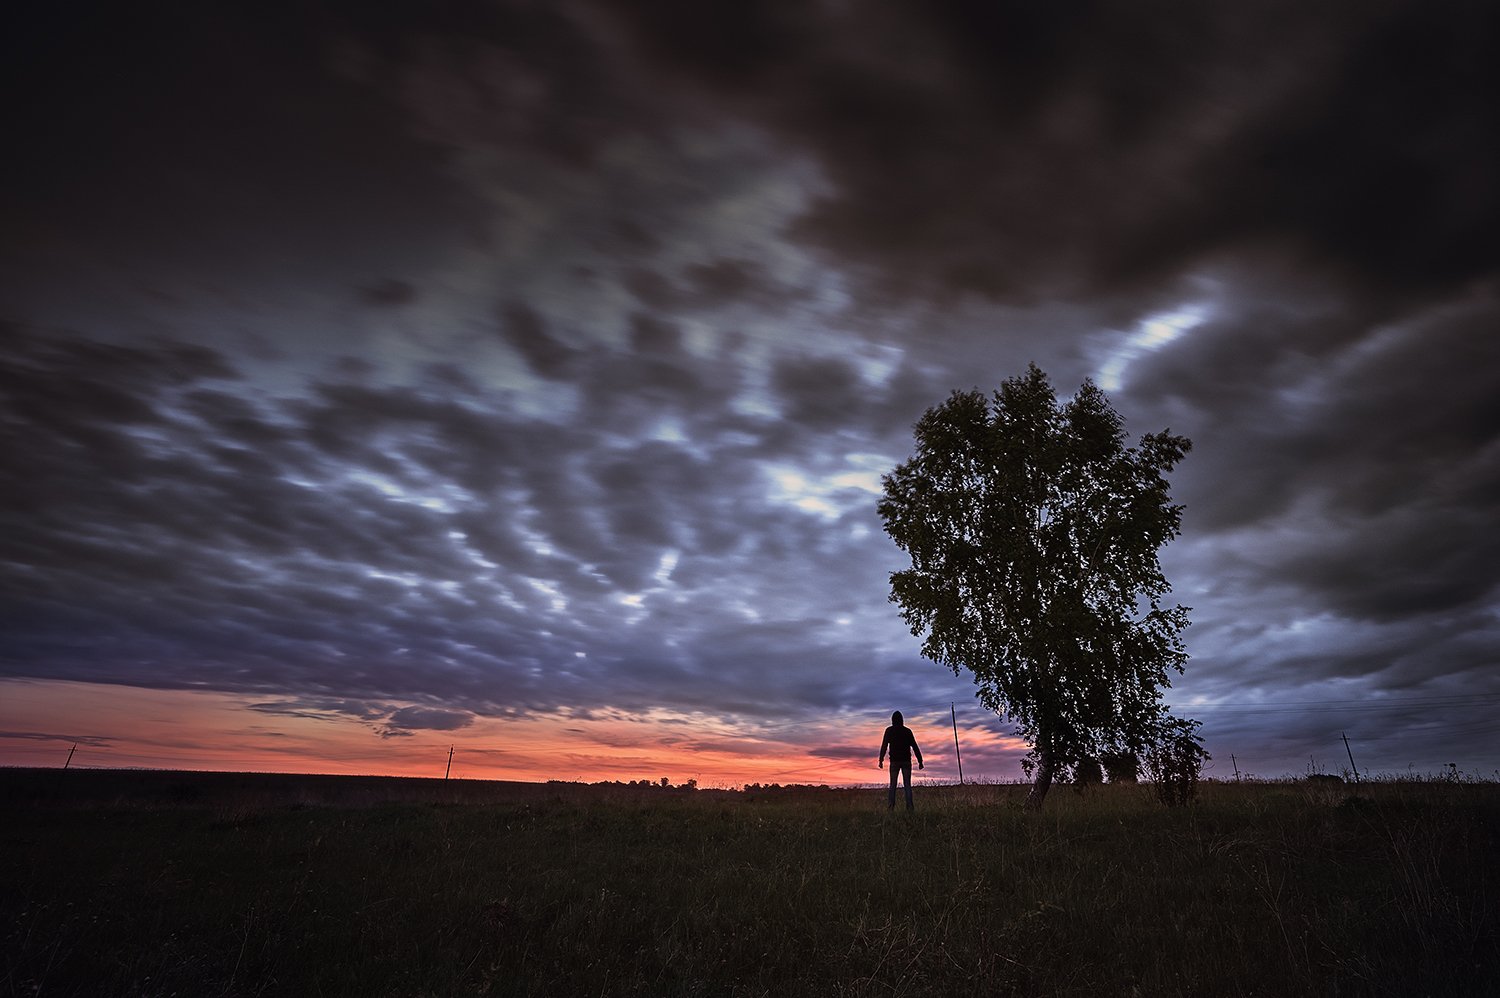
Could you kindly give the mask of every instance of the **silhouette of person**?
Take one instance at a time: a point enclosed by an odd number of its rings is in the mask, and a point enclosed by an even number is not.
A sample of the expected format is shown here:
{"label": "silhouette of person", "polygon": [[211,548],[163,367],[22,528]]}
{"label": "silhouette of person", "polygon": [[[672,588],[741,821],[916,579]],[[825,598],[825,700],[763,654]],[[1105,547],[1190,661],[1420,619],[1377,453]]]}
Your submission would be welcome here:
{"label": "silhouette of person", "polygon": [[898,710],[892,713],[892,725],[886,728],[880,749],[879,765],[883,767],[888,748],[890,757],[890,779],[888,801],[888,810],[895,810],[898,772],[902,777],[904,782],[906,808],[909,812],[914,808],[911,784],[911,771],[912,753],[916,757],[918,768],[924,769],[921,752],[911,730],[904,725],[902,713]]}

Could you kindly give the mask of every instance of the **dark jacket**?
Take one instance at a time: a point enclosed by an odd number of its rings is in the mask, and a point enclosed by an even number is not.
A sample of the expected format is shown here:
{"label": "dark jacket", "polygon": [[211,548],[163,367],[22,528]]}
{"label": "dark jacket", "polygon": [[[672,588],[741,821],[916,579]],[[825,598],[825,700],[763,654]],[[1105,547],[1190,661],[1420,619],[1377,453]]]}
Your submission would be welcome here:
{"label": "dark jacket", "polygon": [[905,726],[890,725],[885,731],[880,752],[880,760],[884,760],[888,748],[892,766],[910,766],[913,752],[918,763],[922,763],[922,755],[911,729]]}

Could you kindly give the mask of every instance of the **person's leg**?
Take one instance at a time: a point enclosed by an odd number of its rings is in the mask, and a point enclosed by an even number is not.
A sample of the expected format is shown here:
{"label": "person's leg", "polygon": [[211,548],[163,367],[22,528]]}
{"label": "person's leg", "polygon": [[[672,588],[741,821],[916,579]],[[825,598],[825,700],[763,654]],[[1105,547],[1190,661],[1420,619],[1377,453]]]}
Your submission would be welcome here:
{"label": "person's leg", "polygon": [[893,758],[890,762],[889,773],[890,779],[889,783],[888,804],[888,810],[894,810],[896,800],[897,786],[898,766]]}
{"label": "person's leg", "polygon": [[909,812],[914,808],[911,784],[912,774],[912,765],[909,760],[902,766],[902,771],[905,793],[906,808]]}

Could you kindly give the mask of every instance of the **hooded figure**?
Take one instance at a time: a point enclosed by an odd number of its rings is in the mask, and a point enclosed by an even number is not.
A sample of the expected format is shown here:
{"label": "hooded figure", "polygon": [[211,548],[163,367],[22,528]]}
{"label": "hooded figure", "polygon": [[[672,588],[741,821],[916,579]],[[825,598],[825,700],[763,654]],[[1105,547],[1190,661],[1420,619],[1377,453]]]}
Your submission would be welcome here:
{"label": "hooded figure", "polygon": [[904,725],[902,713],[898,710],[892,713],[892,724],[885,731],[880,750],[879,765],[883,766],[888,749],[891,763],[888,802],[888,810],[895,808],[898,773],[903,777],[907,811],[913,810],[913,799],[911,785],[911,762],[914,753],[919,769],[924,769],[921,752],[910,729]]}

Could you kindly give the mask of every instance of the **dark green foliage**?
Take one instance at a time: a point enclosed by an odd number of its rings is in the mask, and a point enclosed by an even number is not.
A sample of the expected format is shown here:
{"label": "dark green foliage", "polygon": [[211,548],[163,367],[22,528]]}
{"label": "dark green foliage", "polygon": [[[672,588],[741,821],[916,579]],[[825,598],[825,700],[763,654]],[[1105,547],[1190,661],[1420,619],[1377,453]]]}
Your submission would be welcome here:
{"label": "dark green foliage", "polygon": [[1060,405],[1046,375],[1033,365],[1025,376],[1006,381],[992,397],[961,391],[925,413],[915,427],[916,453],[886,476],[879,511],[891,538],[911,557],[911,567],[891,575],[891,596],[928,657],[957,673],[972,672],[982,704],[1010,718],[1033,746],[1034,804],[1039,806],[1055,771],[1102,754],[1143,749],[1162,718],[1161,691],[1187,659],[1180,633],[1188,625],[1188,608],[1163,602],[1171,589],[1158,564],[1158,549],[1178,534],[1182,508],[1171,502],[1165,476],[1191,447],[1188,439],[1162,431],[1128,447],[1121,419],[1099,388],[1086,381],[1074,398]]}
{"label": "dark green foliage", "polygon": [[1196,733],[1200,721],[1168,717],[1160,726],[1145,755],[1145,762],[1158,799],[1168,806],[1182,806],[1192,801],[1196,796],[1203,763],[1209,757]]}
{"label": "dark green foliage", "polygon": [[1326,801],[1303,785],[1205,784],[1194,808],[1162,809],[1146,787],[1103,786],[1086,795],[1060,794],[1043,819],[1021,813],[1022,787],[923,788],[916,814],[887,816],[883,791],[790,791],[750,798],[734,793],[470,785],[462,798],[492,803],[433,804],[450,790],[439,781],[391,781],[411,794],[407,804],[277,806],[263,781],[249,807],[203,783],[201,800],[143,806],[119,794],[110,805],[11,803],[0,826],[0,996],[530,996],[1054,996],[1490,996],[1500,973],[1500,926],[1492,900],[1500,890],[1500,791],[1493,785],[1363,783],[1359,799]]}
{"label": "dark green foliage", "polygon": [[1105,753],[1100,760],[1110,783],[1136,783],[1139,775],[1139,758],[1135,752],[1124,751]]}
{"label": "dark green foliage", "polygon": [[1103,771],[1099,760],[1091,758],[1085,758],[1078,761],[1073,767],[1073,783],[1080,789],[1101,784],[1103,780]]}

